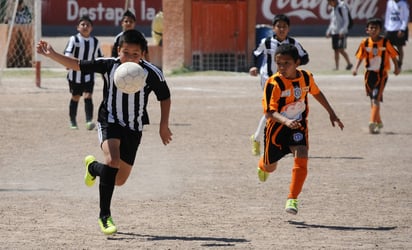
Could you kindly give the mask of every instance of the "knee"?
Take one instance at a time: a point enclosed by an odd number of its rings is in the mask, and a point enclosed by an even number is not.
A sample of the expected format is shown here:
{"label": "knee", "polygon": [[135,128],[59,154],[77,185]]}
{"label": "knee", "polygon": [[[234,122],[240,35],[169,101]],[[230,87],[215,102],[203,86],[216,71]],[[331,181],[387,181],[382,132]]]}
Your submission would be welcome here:
{"label": "knee", "polygon": [[118,186],[123,186],[126,182],[127,179],[121,178],[116,178],[115,185]]}
{"label": "knee", "polygon": [[118,168],[120,164],[120,159],[116,159],[111,157],[106,157],[106,165],[110,166],[114,168]]}
{"label": "knee", "polygon": [[259,168],[266,172],[270,173],[275,171],[277,167],[277,162],[276,162],[269,164],[265,164],[263,160],[263,158],[261,158],[261,160],[259,162]]}

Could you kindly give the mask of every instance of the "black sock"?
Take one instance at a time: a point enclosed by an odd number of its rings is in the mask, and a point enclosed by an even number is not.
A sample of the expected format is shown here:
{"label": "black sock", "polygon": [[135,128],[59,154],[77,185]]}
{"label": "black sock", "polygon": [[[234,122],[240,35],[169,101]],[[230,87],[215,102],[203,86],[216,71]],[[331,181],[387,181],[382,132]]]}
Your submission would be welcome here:
{"label": "black sock", "polygon": [[104,165],[101,170],[99,189],[100,199],[100,217],[106,216],[110,216],[111,214],[110,208],[111,206],[111,201],[114,190],[115,181],[118,170],[117,168],[113,168],[106,165]]}
{"label": "black sock", "polygon": [[97,176],[101,176],[102,175],[102,171],[104,167],[106,165],[97,161],[95,161],[89,164],[88,170],[91,175],[95,177]]}
{"label": "black sock", "polygon": [[92,121],[93,117],[93,102],[91,98],[86,98],[88,99],[84,99],[85,107],[86,122]]}
{"label": "black sock", "polygon": [[78,103],[78,102],[73,100],[73,99],[70,100],[69,109],[69,114],[71,122],[76,122],[77,111]]}

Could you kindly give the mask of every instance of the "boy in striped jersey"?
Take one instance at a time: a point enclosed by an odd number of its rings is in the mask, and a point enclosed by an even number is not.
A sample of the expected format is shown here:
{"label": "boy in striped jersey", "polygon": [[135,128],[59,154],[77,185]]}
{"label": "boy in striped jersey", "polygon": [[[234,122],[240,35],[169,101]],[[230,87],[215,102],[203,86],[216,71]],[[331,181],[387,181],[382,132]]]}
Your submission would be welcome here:
{"label": "boy in striped jersey", "polygon": [[[143,126],[149,123],[149,117],[146,109],[150,92],[154,92],[160,104],[161,113],[159,134],[164,145],[170,144],[172,138],[172,134],[169,128],[169,117],[171,102],[169,89],[162,72],[157,67],[143,59],[147,46],[147,41],[139,31],[129,30],[124,32],[120,40],[118,49],[119,57],[115,58],[98,58],[94,60],[81,60],[59,54],[53,50],[52,46],[45,41],[40,40],[36,47],[38,53],[44,55],[68,68],[85,72],[91,72],[102,73],[104,82],[103,91],[103,99],[99,109],[98,122],[98,134],[105,160],[101,162],[96,161],[95,157],[90,155],[85,157],[86,172],[84,178],[85,184],[90,187],[95,183],[96,177],[100,177],[99,189],[100,201],[100,211],[98,222],[103,233],[109,235],[117,233],[117,227],[113,222],[110,209],[114,185],[123,185],[129,177],[142,136]],[[126,94],[117,89],[113,79],[115,71],[120,64],[127,62],[136,62],[147,72],[147,78],[143,89],[133,94]]]}
{"label": "boy in striped jersey", "polygon": [[275,61],[277,65],[277,73],[270,77],[265,86],[262,103],[264,112],[267,118],[264,141],[264,153],[259,162],[257,170],[259,180],[263,182],[267,180],[269,174],[276,170],[278,161],[291,152],[294,157],[294,164],[292,170],[292,174],[288,196],[285,208],[286,212],[293,214],[297,214],[298,210],[298,202],[297,198],[301,191],[307,175],[308,155],[308,115],[309,111],[308,100],[308,95],[311,94],[325,109],[328,113],[331,124],[335,127],[335,122],[342,130],[344,126],[315,82],[313,76],[309,71],[297,69],[300,64],[298,49],[293,44],[282,44],[275,50]]}
{"label": "boy in striped jersey", "polygon": [[[72,96],[69,105],[70,127],[72,129],[78,129],[77,120],[76,120],[78,105],[80,98],[84,93],[84,99],[86,122],[86,128],[90,130],[94,129],[95,125],[93,121],[93,104],[92,97],[95,80],[94,82],[95,75],[91,72],[85,72],[69,69],[67,76],[70,92]],[[94,28],[91,19],[87,16],[82,16],[79,20],[77,27],[78,33],[75,35],[71,36],[63,53],[67,56],[73,57],[82,60],[91,60],[103,56],[98,39],[90,34]]]}
{"label": "boy in striped jersey", "polygon": [[[266,82],[269,77],[276,73],[277,67],[274,58],[275,49],[282,44],[292,44],[296,46],[298,50],[300,58],[300,65],[306,65],[309,61],[309,56],[307,52],[303,47],[296,39],[289,36],[290,26],[290,21],[289,17],[283,14],[278,14],[273,18],[272,23],[273,36],[262,39],[260,43],[253,53],[254,59],[254,66],[249,69],[249,74],[253,76],[260,74],[261,80],[260,84],[263,91]],[[252,149],[252,155],[260,156],[260,143],[263,136],[263,131],[266,121],[266,117],[263,115],[260,120],[255,132],[251,137]],[[258,73],[258,58],[263,55],[263,61]]]}
{"label": "boy in striped jersey", "polygon": [[364,78],[366,93],[370,98],[371,104],[369,128],[369,132],[372,134],[378,134],[383,127],[383,125],[380,113],[380,104],[383,100],[383,93],[388,77],[388,72],[391,66],[389,61],[392,61],[394,66],[394,74],[397,75],[401,72],[398,63],[398,51],[394,48],[389,39],[385,38],[380,35],[382,30],[383,23],[381,19],[377,18],[369,18],[366,27],[366,33],[370,36],[362,40],[356,53],[357,60],[353,71],[353,75],[357,75],[358,68],[363,60],[365,60],[365,76]]}

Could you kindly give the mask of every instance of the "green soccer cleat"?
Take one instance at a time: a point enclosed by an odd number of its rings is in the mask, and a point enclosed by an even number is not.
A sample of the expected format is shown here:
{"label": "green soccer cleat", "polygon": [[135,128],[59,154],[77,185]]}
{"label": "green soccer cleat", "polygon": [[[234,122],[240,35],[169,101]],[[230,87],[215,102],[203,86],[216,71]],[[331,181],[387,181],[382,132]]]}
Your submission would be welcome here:
{"label": "green soccer cleat", "polygon": [[250,139],[252,144],[252,154],[256,156],[259,156],[260,154],[260,142],[255,140],[254,135],[252,135]]}
{"label": "green soccer cleat", "polygon": [[100,217],[98,220],[98,222],[102,232],[106,235],[111,235],[116,233],[117,232],[117,228],[113,222],[112,217],[110,216],[103,216],[105,217]]}
{"label": "green soccer cleat", "polygon": [[286,201],[285,210],[286,212],[291,214],[296,215],[298,212],[298,200],[296,199],[289,199]]}
{"label": "green soccer cleat", "polygon": [[85,172],[84,181],[86,185],[86,186],[90,187],[94,185],[96,178],[95,176],[91,175],[89,171],[89,167],[92,162],[96,161],[96,158],[94,156],[90,155],[89,155],[84,158],[85,167]]}
{"label": "green soccer cleat", "polygon": [[265,182],[268,178],[269,177],[269,173],[264,171],[258,167],[257,170],[258,177],[261,182]]}
{"label": "green soccer cleat", "polygon": [[71,121],[70,124],[70,129],[73,130],[77,130],[78,128],[77,123],[75,121]]}

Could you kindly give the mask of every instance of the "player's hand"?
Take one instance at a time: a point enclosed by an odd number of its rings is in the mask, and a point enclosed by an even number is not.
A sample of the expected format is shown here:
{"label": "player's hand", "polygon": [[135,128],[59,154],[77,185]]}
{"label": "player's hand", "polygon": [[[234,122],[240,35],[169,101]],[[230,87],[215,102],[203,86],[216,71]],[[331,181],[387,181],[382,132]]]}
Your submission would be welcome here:
{"label": "player's hand", "polygon": [[41,54],[42,55],[46,55],[46,56],[50,54],[50,53],[54,51],[50,44],[49,44],[45,41],[44,40],[40,40],[36,46],[36,49],[37,53]]}
{"label": "player's hand", "polygon": [[333,127],[335,127],[335,124],[336,122],[342,131],[344,127],[344,125],[337,116],[333,115],[335,116],[330,116],[330,120],[332,124]]}
{"label": "player's hand", "polygon": [[168,126],[160,126],[159,133],[163,144],[165,145],[169,144],[172,140],[172,135],[173,135]]}
{"label": "player's hand", "polygon": [[290,128],[293,129],[298,129],[302,126],[300,122],[296,120],[291,120],[289,119],[285,121],[284,124],[285,125]]}
{"label": "player's hand", "polygon": [[352,72],[352,75],[355,76],[357,75],[357,70],[355,68]]}
{"label": "player's hand", "polygon": [[396,75],[400,74],[401,71],[399,67],[397,68],[395,68],[394,73]]}

